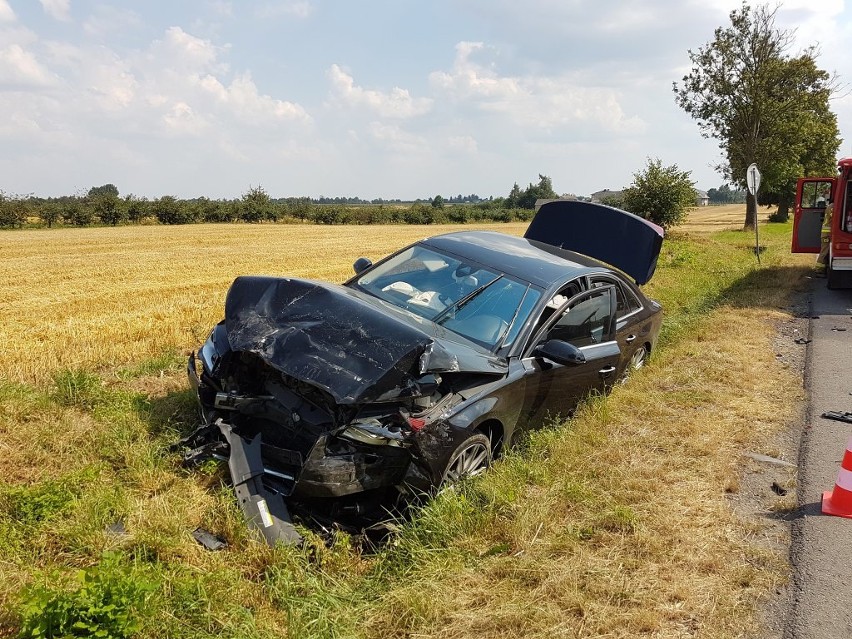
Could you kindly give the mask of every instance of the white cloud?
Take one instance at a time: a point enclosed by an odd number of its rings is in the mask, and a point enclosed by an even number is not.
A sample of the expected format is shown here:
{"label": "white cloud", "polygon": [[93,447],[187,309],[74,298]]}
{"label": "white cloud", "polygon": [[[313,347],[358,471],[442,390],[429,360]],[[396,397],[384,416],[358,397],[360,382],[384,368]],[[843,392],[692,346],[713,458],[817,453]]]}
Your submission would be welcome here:
{"label": "white cloud", "polygon": [[42,6],[45,12],[56,20],[65,21],[70,21],[70,0],[40,0]]}
{"label": "white cloud", "polygon": [[617,93],[610,89],[579,85],[569,77],[517,76],[501,76],[492,69],[471,60],[472,54],[486,50],[483,43],[461,42],[456,47],[457,54],[451,72],[436,71],[430,74],[430,81],[435,88],[448,94],[450,100],[469,103],[482,111],[502,115],[521,126],[545,129],[558,126],[595,124],[604,131],[615,133],[634,133],[643,131],[647,125],[637,117],[627,117],[619,102]]}
{"label": "white cloud", "polygon": [[17,44],[26,48],[32,48],[40,42],[39,38],[35,32],[19,24],[12,24],[8,25],[0,26],[0,42],[8,46],[12,44]]}
{"label": "white cloud", "polygon": [[426,152],[429,147],[428,142],[423,138],[405,131],[395,124],[385,124],[378,122],[371,122],[368,129],[373,140],[379,143],[390,151],[402,154],[411,155]]}
{"label": "white cloud", "polygon": [[253,125],[263,124],[266,119],[310,121],[310,117],[300,105],[291,102],[275,99],[267,95],[261,95],[251,78],[250,74],[246,73],[237,77],[226,87],[217,79],[211,75],[207,75],[199,80],[199,85],[219,102],[229,107],[234,114],[244,119],[245,124]]}
{"label": "white cloud", "polygon": [[129,106],[135,101],[139,84],[132,70],[127,63],[116,57],[105,54],[99,61],[91,61],[87,66],[87,82],[86,89],[97,98],[100,106],[109,111],[121,110]]}
{"label": "white cloud", "polygon": [[4,86],[38,88],[51,86],[57,84],[57,78],[50,73],[43,65],[38,62],[34,55],[17,44],[12,44],[0,50],[0,86]]}
{"label": "white cloud", "polygon": [[7,0],[0,0],[0,23],[5,22],[14,22],[16,18],[15,14],[9,5]]}
{"label": "white cloud", "polygon": [[176,102],[171,108],[162,118],[168,129],[177,134],[196,135],[203,133],[208,126],[208,122],[201,116],[194,111],[191,106],[184,102]]}
{"label": "white cloud", "polygon": [[500,77],[494,72],[472,62],[470,58],[473,53],[485,49],[485,45],[481,42],[461,42],[456,45],[456,56],[451,73],[443,72],[433,72],[430,76],[430,80],[434,86],[454,93],[455,97],[460,99],[477,98],[511,99],[520,95],[523,91],[517,78]]}
{"label": "white cloud", "polygon": [[409,118],[425,114],[431,110],[433,100],[426,98],[413,98],[407,89],[395,87],[388,93],[365,89],[355,85],[353,77],[345,72],[337,64],[333,64],[328,72],[334,94],[338,101],[349,107],[365,107],[383,117],[396,118]]}
{"label": "white cloud", "polygon": [[[189,72],[209,69],[216,63],[220,49],[209,40],[196,37],[186,32],[179,27],[174,26],[167,29],[163,40],[155,41],[151,48],[152,55],[156,56],[165,69],[171,67],[172,71]],[[171,59],[171,66],[167,63]]]}
{"label": "white cloud", "polygon": [[[19,123],[19,130],[71,131],[78,145],[94,149],[102,138],[108,149],[107,140],[142,139],[151,144],[177,138],[193,137],[199,140],[196,152],[209,153],[224,149],[229,157],[254,158],[258,152],[246,151],[256,144],[276,152],[281,145],[273,140],[310,133],[312,119],[301,105],[262,93],[248,72],[231,74],[225,61],[228,48],[195,36],[178,27],[171,27],[146,49],[121,54],[105,46],[36,41],[24,46],[13,44],[0,49],[0,87],[10,87],[18,92],[26,88],[43,90],[16,94],[16,99],[0,100],[0,120]],[[35,146],[49,147],[49,135],[33,136]],[[8,140],[15,136],[6,127],[1,127],[0,138]]]}

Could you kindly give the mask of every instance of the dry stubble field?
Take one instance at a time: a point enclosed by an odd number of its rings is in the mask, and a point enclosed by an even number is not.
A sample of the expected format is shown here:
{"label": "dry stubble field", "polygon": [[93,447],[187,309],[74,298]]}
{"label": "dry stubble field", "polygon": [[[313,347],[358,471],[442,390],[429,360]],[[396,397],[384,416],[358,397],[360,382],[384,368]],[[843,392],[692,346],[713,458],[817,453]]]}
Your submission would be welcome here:
{"label": "dry stubble field", "polygon": [[[206,338],[206,331],[221,318],[225,292],[236,275],[250,273],[314,278],[341,282],[352,273],[351,265],[358,256],[381,257],[417,238],[458,229],[457,227],[266,225],[190,225],[169,227],[156,226],[22,231],[1,235],[0,274],[7,283],[0,306],[4,320],[0,326],[0,376],[13,381],[40,382],[60,368],[116,368],[163,355],[170,350],[194,348]],[[499,229],[521,234],[526,224],[504,224]]]}
{"label": "dry stubble field", "polygon": [[[746,253],[748,235],[717,232],[740,227],[744,210],[739,206],[695,211],[665,245],[651,293],[666,300],[669,322],[667,345],[648,368],[608,398],[595,401],[565,428],[548,430],[495,468],[467,494],[445,496],[380,556],[361,556],[343,544],[301,555],[265,549],[248,536],[228,492],[162,458],[163,419],[126,417],[120,401],[78,398],[51,408],[27,389],[52,389],[57,371],[89,371],[109,388],[146,397],[153,405],[176,394],[180,411],[185,384],[179,361],[220,318],[225,291],[237,274],[260,273],[343,281],[357,256],[380,257],[415,239],[461,227],[261,225],[207,225],[22,231],[0,234],[0,274],[8,284],[0,303],[0,388],[0,438],[5,458],[7,489],[48,484],[64,476],[85,477],[86,489],[26,531],[34,538],[0,550],[0,628],[19,624],[19,589],[47,569],[93,565],[104,549],[156,558],[161,594],[151,598],[140,636],[397,636],[740,637],[760,633],[760,604],[785,578],[785,558],[776,547],[764,545],[766,524],[736,515],[726,496],[738,493],[744,448],[773,455],[772,440],[802,398],[795,376],[776,360],[772,347],[776,322],[786,320],[789,289],[804,275],[806,262],[789,257],[783,227],[768,233],[764,269],[757,270]],[[188,535],[199,523],[229,540],[230,551],[207,554]],[[129,532],[118,539],[103,528],[119,516]],[[525,223],[482,226],[521,235]]]}
{"label": "dry stubble field", "polygon": [[[0,344],[0,380],[43,383],[58,369],[95,368],[109,370],[163,355],[169,351],[194,349],[206,336],[206,331],[221,318],[224,295],[235,275],[251,273],[313,278],[340,282],[352,275],[351,265],[361,254],[376,259],[418,238],[460,230],[458,225],[433,226],[190,225],[20,231],[0,234],[0,276],[5,283],[0,305]],[[685,228],[704,233],[738,226],[742,213],[741,205],[694,210]],[[465,227],[490,229],[521,235],[527,227],[526,222]]]}

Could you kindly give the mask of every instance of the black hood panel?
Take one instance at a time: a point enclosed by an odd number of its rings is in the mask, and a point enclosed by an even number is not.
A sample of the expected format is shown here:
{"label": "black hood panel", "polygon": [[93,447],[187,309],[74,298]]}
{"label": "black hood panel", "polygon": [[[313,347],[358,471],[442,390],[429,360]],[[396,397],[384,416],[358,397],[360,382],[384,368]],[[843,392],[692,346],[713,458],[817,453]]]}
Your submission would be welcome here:
{"label": "black hood panel", "polygon": [[301,279],[246,276],[236,279],[228,292],[225,309],[225,323],[231,350],[255,353],[270,365],[289,376],[317,387],[329,393],[338,404],[362,403],[418,394],[417,379],[427,373],[466,370],[473,372],[500,374],[505,373],[505,364],[493,357],[456,343],[438,339],[425,328],[432,323],[408,322],[362,298],[361,294],[346,287]]}

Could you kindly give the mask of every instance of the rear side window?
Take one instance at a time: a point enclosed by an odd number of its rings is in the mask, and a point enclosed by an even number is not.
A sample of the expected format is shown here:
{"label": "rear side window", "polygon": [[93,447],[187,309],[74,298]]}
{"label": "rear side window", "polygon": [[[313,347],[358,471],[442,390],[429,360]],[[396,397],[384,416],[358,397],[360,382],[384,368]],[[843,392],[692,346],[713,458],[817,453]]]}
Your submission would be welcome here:
{"label": "rear side window", "polygon": [[641,304],[632,290],[621,282],[613,278],[603,277],[593,277],[591,280],[591,288],[596,288],[611,285],[615,287],[616,303],[616,318],[620,319],[642,308]]}

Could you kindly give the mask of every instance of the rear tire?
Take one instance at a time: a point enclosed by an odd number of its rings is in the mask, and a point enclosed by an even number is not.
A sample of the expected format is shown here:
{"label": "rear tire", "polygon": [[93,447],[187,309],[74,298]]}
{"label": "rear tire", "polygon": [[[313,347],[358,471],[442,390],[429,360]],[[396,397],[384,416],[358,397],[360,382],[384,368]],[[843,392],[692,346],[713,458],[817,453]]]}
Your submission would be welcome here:
{"label": "rear tire", "polygon": [[633,372],[645,366],[648,360],[649,354],[649,349],[647,345],[643,345],[633,353],[625,368],[620,381],[625,382]]}

